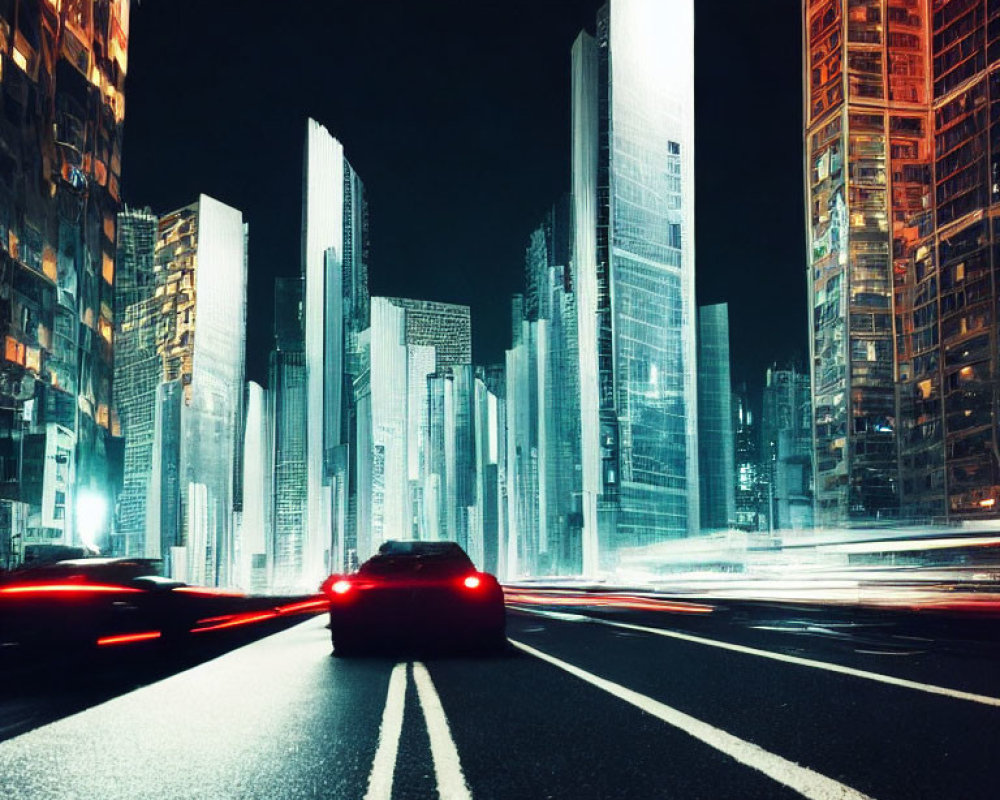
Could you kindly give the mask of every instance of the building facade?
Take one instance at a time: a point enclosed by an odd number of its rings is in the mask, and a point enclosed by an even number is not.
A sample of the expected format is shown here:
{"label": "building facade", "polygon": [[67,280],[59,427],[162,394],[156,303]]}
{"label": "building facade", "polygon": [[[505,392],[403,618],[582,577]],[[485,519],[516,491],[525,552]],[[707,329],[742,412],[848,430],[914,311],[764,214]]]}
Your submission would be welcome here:
{"label": "building facade", "polygon": [[997,315],[998,290],[994,273],[1000,254],[1000,127],[996,110],[1000,101],[1000,8],[984,0],[937,0],[927,9],[914,10],[914,24],[921,22],[920,39],[929,45],[924,92],[931,98],[925,124],[924,207],[907,220],[905,250],[897,272],[897,350],[899,393],[901,515],[925,521],[940,518],[994,518],[1000,493]]}
{"label": "building facade", "polygon": [[984,0],[872,0],[849,3],[817,0],[803,4],[806,80],[806,162],[810,264],[817,524],[899,515],[913,521],[994,515],[1000,477],[997,447],[995,288],[991,279],[995,237],[990,220],[997,193],[992,154],[1000,144],[988,111],[993,101],[992,74],[1000,58],[993,21],[999,12]]}
{"label": "building facade", "polygon": [[733,476],[735,472],[735,451],[730,363],[728,304],[722,303],[699,307],[698,324],[699,340],[698,357],[699,459],[700,479],[701,527],[703,531],[727,530],[735,521],[735,501]]}
{"label": "building facade", "polygon": [[162,376],[162,366],[157,337],[158,321],[162,304],[155,294],[157,276],[154,265],[159,219],[148,209],[127,209],[118,215],[117,272],[115,289],[114,410],[118,418],[124,445],[122,484],[119,495],[112,552],[123,556],[146,555],[146,536],[155,536],[157,532],[151,529],[150,507],[148,503],[156,422],[156,392]]}
{"label": "building facade", "polygon": [[359,336],[361,361],[353,392],[357,404],[356,429],[358,470],[357,491],[358,526],[357,556],[360,561],[371,555],[382,541],[393,538],[451,539],[467,547],[475,507],[476,461],[474,418],[475,391],[472,365],[459,359],[471,359],[471,331],[469,307],[430,301],[380,297],[371,299],[370,326]]}
{"label": "building facade", "polygon": [[[109,546],[110,513],[104,513],[94,541],[84,542],[75,527],[77,500],[109,510],[115,501],[109,449],[112,433],[112,357],[116,219],[120,204],[121,149],[129,21],[129,0],[76,0],[59,4],[16,0],[0,6],[0,143],[0,322],[4,339],[0,376],[0,548],[9,562],[19,561],[24,548],[65,545]],[[60,459],[36,474],[45,480],[24,480],[32,454]]]}
{"label": "building facade", "polygon": [[302,278],[280,278],[275,280],[274,347],[270,355],[268,384],[271,402],[270,414],[273,433],[273,490],[271,536],[267,550],[269,574],[268,584],[277,593],[290,593],[308,587],[303,578],[303,549],[306,526],[307,500],[307,447],[306,442],[307,382],[302,319],[303,283]]}
{"label": "building facade", "polygon": [[896,515],[898,510],[897,428],[895,387],[894,288],[902,271],[912,218],[929,204],[928,36],[929,6],[924,0],[808,0],[803,5],[805,92],[805,156],[811,367],[813,404],[816,522],[822,526]]}
{"label": "building facade", "polygon": [[238,525],[243,462],[246,263],[246,227],[240,212],[202,194],[195,203],[157,218],[155,240],[150,243],[148,214],[123,214],[122,225],[136,235],[123,239],[122,262],[138,274],[147,268],[152,243],[153,281],[135,278],[122,284],[123,319],[117,361],[119,388],[116,398],[124,438],[125,468],[119,515],[121,553],[163,560],[165,574],[197,584],[233,586],[239,580]]}
{"label": "building facade", "polygon": [[694,130],[693,3],[650,0],[612,0],[599,11],[596,38],[582,32],[572,50],[572,105],[573,289],[576,294],[581,388],[583,565],[585,573],[614,569],[616,551],[699,531],[694,264]]}
{"label": "building facade", "polygon": [[343,570],[356,539],[355,501],[351,483],[353,452],[350,437],[356,412],[352,388],[360,366],[359,333],[368,327],[369,302],[368,283],[368,232],[367,209],[362,182],[345,157],[342,146],[318,121],[307,121],[304,166],[302,246],[302,273],[304,281],[304,335],[307,372],[307,510],[303,549],[303,579],[317,585],[328,573]]}
{"label": "building facade", "polygon": [[775,366],[767,370],[763,395],[761,421],[761,461],[762,473],[769,486],[769,513],[772,528],[776,530],[810,530],[813,526],[811,398],[808,375],[794,368],[780,369]]}
{"label": "building facade", "polygon": [[577,345],[577,311],[569,264],[571,230],[569,197],[565,196],[553,206],[530,238],[525,254],[525,292],[512,298],[512,348],[507,352],[505,393],[510,414],[507,434],[512,443],[510,469],[511,488],[510,529],[512,561],[510,575],[578,575],[582,573],[582,495],[580,455],[579,355]]}

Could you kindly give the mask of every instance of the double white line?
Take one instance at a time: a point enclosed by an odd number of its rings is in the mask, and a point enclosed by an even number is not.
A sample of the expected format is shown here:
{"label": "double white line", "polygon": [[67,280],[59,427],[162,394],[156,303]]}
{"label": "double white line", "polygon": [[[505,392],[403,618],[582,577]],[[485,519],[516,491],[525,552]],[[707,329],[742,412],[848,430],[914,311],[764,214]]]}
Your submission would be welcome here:
{"label": "double white line", "polygon": [[[440,700],[426,667],[420,662],[413,662],[413,676],[428,732],[439,797],[443,800],[471,800],[472,795],[466,783],[457,751]],[[407,663],[397,663],[390,676],[386,703],[379,732],[379,742],[369,779],[365,800],[391,800],[393,780],[404,715],[408,668]]]}

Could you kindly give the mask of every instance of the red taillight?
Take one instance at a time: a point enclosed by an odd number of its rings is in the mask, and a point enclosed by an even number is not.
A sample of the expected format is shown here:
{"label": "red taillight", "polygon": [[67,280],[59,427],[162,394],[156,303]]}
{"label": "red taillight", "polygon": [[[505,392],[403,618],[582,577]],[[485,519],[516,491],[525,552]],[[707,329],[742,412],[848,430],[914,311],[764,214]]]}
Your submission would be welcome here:
{"label": "red taillight", "polygon": [[346,580],[339,580],[334,582],[331,588],[332,592],[339,595],[345,595],[351,588],[351,583]]}
{"label": "red taillight", "polygon": [[463,587],[470,589],[474,589],[478,588],[481,584],[481,580],[477,575],[472,575],[467,577],[463,581]]}

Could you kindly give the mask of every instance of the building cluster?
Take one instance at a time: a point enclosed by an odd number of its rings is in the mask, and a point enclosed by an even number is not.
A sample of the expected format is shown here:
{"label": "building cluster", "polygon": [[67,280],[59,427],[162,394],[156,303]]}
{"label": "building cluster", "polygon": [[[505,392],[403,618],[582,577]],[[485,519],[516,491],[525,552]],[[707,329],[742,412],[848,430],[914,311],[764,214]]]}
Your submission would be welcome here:
{"label": "building cluster", "polygon": [[191,582],[280,592],[310,589],[329,573],[352,570],[390,537],[458,541],[482,567],[503,577],[605,575],[676,539],[735,529],[761,534],[881,519],[967,518],[993,514],[1000,486],[996,261],[1000,255],[1000,122],[1000,13],[986,0],[803,0],[810,368],[772,366],[759,396],[731,381],[728,305],[695,306],[693,1],[610,0],[571,47],[570,189],[543,214],[525,250],[523,290],[511,299],[511,344],[502,364],[474,364],[470,307],[431,300],[370,296],[368,210],[363,183],[338,142],[319,122],[306,122],[300,272],[274,284],[274,333],[266,387],[245,379],[248,226],[239,211],[205,195],[168,214],[122,205],[120,183],[129,0],[12,1],[0,7],[0,429],[0,568],[84,549],[161,560],[166,574]]}

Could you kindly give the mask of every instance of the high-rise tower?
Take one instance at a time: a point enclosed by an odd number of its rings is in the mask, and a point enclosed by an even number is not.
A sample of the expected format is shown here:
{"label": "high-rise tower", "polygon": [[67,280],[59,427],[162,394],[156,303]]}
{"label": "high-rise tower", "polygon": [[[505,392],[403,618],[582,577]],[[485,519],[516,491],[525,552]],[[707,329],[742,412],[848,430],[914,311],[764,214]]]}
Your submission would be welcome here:
{"label": "high-rise tower", "polygon": [[572,50],[572,102],[573,290],[577,293],[582,439],[583,568],[587,573],[614,568],[616,550],[694,533],[699,527],[694,269],[694,14],[691,0],[612,0],[599,11],[596,38],[581,32]]}
{"label": "high-rise tower", "polygon": [[[128,0],[75,0],[61,3],[14,0],[0,4],[0,62],[2,69],[0,108],[0,326],[4,338],[0,365],[0,559],[18,561],[25,546],[80,545],[106,547],[114,498],[107,450],[113,427],[111,408],[116,215],[120,207],[121,154],[130,5]],[[106,510],[95,525],[96,503]],[[79,515],[89,530],[74,527]],[[10,554],[10,534],[19,538]]]}
{"label": "high-rise tower", "polygon": [[332,571],[341,570],[354,535],[351,462],[355,457],[349,444],[354,413],[353,380],[358,370],[359,355],[358,334],[368,327],[369,307],[367,264],[368,233],[367,212],[362,183],[344,155],[342,145],[318,122],[308,119],[305,145],[302,234],[302,273],[304,280],[304,328],[307,375],[307,511],[303,550],[303,583],[316,584]]}
{"label": "high-rise tower", "polygon": [[[816,513],[816,524],[826,525],[896,514],[898,505],[897,433],[894,361],[898,347],[902,356],[911,345],[893,339],[894,288],[906,271],[906,248],[915,235],[911,220],[932,205],[928,166],[931,155],[928,83],[929,9],[927,0],[806,0],[803,4],[804,72],[805,178]],[[930,337],[918,347],[933,346]]]}

